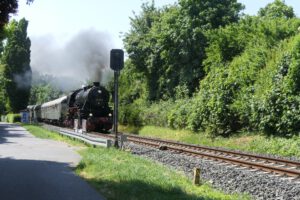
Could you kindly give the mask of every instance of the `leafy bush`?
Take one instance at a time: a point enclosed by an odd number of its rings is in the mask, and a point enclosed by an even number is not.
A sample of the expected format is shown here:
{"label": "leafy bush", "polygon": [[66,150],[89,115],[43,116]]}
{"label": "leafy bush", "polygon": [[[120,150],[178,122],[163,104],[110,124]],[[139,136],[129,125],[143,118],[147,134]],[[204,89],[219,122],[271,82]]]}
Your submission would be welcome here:
{"label": "leafy bush", "polygon": [[21,122],[21,115],[19,114],[7,114],[6,117],[6,121],[10,123]]}
{"label": "leafy bush", "polygon": [[278,50],[274,59],[261,74],[260,79],[255,86],[256,90],[257,90],[254,97],[253,112],[252,120],[257,125],[259,129],[269,134],[278,134],[286,136],[297,133],[300,129],[300,75],[300,34],[287,42],[285,46]]}
{"label": "leafy bush", "polygon": [[167,101],[161,101],[156,103],[152,103],[151,105],[146,107],[141,116],[144,125],[153,125],[157,126],[166,127],[168,126],[168,116],[170,111],[174,106],[174,102],[171,100]]}
{"label": "leafy bush", "polygon": [[[282,57],[282,53],[288,45],[288,40],[283,40],[287,37],[293,36],[297,32],[295,26],[299,25],[299,20],[264,19],[262,20],[255,17],[250,17],[237,24],[233,24],[227,27],[217,30],[214,34],[221,37],[211,43],[207,50],[208,57],[205,62],[206,66],[207,75],[200,83],[200,92],[193,98],[191,113],[188,118],[188,128],[194,131],[203,129],[214,135],[218,135],[227,136],[234,132],[244,128],[252,130],[257,129],[269,132],[280,133],[292,133],[288,130],[297,130],[299,120],[296,116],[289,120],[288,115],[297,115],[298,109],[298,98],[290,96],[290,91],[294,90],[292,86],[287,86],[281,89],[272,95],[268,92],[279,86],[281,82],[274,87],[274,83],[265,84],[267,76],[271,80],[276,79],[276,70],[286,74],[289,67],[296,73],[290,73],[291,78],[286,78],[287,85],[298,85],[297,80],[300,74],[298,74],[299,67],[291,67],[292,64],[296,65],[300,61],[282,61],[281,65],[276,66],[277,59]],[[276,95],[284,95],[277,100],[282,101],[282,105],[277,102],[273,103],[269,100],[276,98]],[[245,40],[239,42],[240,34],[245,32],[246,29],[248,32]],[[275,114],[275,110],[278,110],[279,114]],[[282,112],[286,113],[283,118]],[[297,52],[292,55],[296,56]],[[294,111],[290,110],[294,107]]]}
{"label": "leafy bush", "polygon": [[139,105],[135,104],[130,104],[132,105],[123,105],[120,107],[119,118],[120,122],[125,125],[129,125],[128,124],[136,126],[141,126],[142,124],[140,113],[141,113],[142,109]]}
{"label": "leafy bush", "polygon": [[191,111],[191,99],[186,98],[184,99],[179,99],[174,102],[174,105],[170,111],[169,109],[168,116],[168,126],[171,128],[180,129],[184,129],[187,127],[188,123],[188,118],[189,114]]}

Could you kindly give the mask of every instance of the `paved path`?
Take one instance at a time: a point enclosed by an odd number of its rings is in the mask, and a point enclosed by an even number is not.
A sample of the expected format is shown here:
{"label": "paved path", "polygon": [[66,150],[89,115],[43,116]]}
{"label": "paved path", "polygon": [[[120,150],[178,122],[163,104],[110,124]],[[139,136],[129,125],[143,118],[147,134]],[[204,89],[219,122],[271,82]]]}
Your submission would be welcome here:
{"label": "paved path", "polygon": [[7,200],[105,200],[83,180],[74,174],[70,167],[78,164],[80,157],[76,152],[74,148],[67,145],[67,144],[50,140],[40,139],[36,138],[30,134],[23,128],[19,126],[10,124],[0,123],[0,199]]}

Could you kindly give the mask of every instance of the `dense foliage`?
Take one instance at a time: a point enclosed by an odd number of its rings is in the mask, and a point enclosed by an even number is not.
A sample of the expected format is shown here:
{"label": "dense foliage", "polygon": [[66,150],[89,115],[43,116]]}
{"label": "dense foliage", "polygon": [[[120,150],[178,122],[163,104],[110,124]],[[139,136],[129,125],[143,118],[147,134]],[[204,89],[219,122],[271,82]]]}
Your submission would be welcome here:
{"label": "dense foliage", "polygon": [[[24,18],[18,22],[14,20],[8,25],[10,14],[15,14],[17,11],[19,1],[15,0],[1,0],[0,3],[0,115],[4,114],[8,112],[17,112],[21,109],[25,108],[28,101],[30,89],[31,81],[31,72],[29,64],[30,60],[30,41],[27,35],[27,29],[28,23]],[[26,0],[27,4],[31,3],[35,0]],[[14,93],[16,95],[14,98]]]}
{"label": "dense foliage", "polygon": [[265,8],[261,8],[258,13],[258,15],[262,17],[279,18],[291,18],[295,17],[295,15],[292,7],[285,5],[284,1],[279,0],[275,0],[273,3],[268,4]]}
{"label": "dense foliage", "polygon": [[7,80],[5,84],[6,98],[6,107],[7,111],[12,112],[17,112],[23,109],[25,109],[28,103],[31,85],[31,79],[30,56],[30,47],[31,43],[29,38],[27,36],[27,30],[28,22],[24,19],[22,19],[18,22],[14,20],[10,23],[6,30],[7,32],[7,37],[3,52],[1,58],[1,63],[4,68],[4,78]]}
{"label": "dense foliage", "polygon": [[202,62],[205,57],[205,48],[207,45],[205,30],[221,27],[234,22],[237,22],[239,18],[239,11],[244,7],[235,0],[228,0],[224,1],[214,0],[197,1],[185,0],[181,0],[178,5],[169,6],[162,9],[155,8],[154,4],[143,4],[141,14],[131,19],[131,29],[125,36],[124,43],[134,70],[142,74],[146,83],[146,88],[148,92],[147,99],[152,100],[166,99],[174,96],[176,87],[186,85],[191,95],[197,89],[199,80],[204,76]]}
{"label": "dense foliage", "polygon": [[[4,31],[4,27],[9,21],[10,14],[13,14],[17,12],[18,4],[18,0],[1,0],[0,3],[0,42],[5,36]],[[27,4],[29,4],[33,2],[33,0],[26,0]]]}
{"label": "dense foliage", "polygon": [[[63,95],[63,91],[57,86],[56,87],[53,83],[55,82],[59,84],[60,81],[56,78],[52,76],[48,75],[44,75],[34,71],[33,73],[32,86],[30,95],[29,104],[32,105],[41,104],[55,99],[58,98]],[[69,81],[65,80],[67,84],[67,82]]]}
{"label": "dense foliage", "polygon": [[6,122],[12,123],[21,122],[21,114],[7,114],[5,117]]}
{"label": "dense foliage", "polygon": [[16,13],[18,5],[18,1],[16,0],[2,0],[0,3],[0,39],[1,41],[4,37],[4,28],[5,24],[7,24],[9,20],[9,15],[13,13]]}
{"label": "dense foliage", "polygon": [[257,16],[241,16],[240,11],[244,7],[235,0],[217,1],[203,1],[181,0],[177,4],[168,6],[161,9],[157,8],[152,4],[143,4],[141,15],[136,15],[131,21],[132,28],[125,36],[124,41],[129,57],[121,77],[121,121],[126,124],[143,125],[155,125],[197,131],[203,130],[213,135],[228,136],[234,132],[246,129],[287,136],[299,133],[300,127],[300,98],[299,94],[300,82],[300,38],[299,33],[300,19],[295,16],[293,8],[285,5],[284,1],[277,0],[260,9]]}

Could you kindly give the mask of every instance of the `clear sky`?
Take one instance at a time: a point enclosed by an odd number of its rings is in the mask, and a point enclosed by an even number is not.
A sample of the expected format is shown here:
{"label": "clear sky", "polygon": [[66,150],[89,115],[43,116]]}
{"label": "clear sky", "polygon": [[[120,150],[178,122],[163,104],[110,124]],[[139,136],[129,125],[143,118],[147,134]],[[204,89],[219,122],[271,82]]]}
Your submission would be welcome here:
{"label": "clear sky", "polygon": [[[133,10],[137,13],[140,11],[140,5],[147,0],[35,0],[33,4],[29,5],[26,5],[26,0],[19,0],[19,11],[15,18],[20,18],[24,17],[29,20],[28,35],[31,37],[42,37],[46,35],[50,35],[55,38],[61,43],[65,43],[71,37],[82,30],[93,29],[110,35],[113,48],[122,48],[122,41],[120,37],[120,33],[129,31],[130,23],[129,17],[133,17]],[[237,0],[246,6],[245,13],[248,14],[256,14],[259,8],[263,7],[268,3],[272,2],[272,0]],[[293,6],[297,16],[300,16],[300,4],[299,0],[285,0],[286,4]],[[178,0],[155,0],[155,4],[160,7],[164,5],[172,4]]]}

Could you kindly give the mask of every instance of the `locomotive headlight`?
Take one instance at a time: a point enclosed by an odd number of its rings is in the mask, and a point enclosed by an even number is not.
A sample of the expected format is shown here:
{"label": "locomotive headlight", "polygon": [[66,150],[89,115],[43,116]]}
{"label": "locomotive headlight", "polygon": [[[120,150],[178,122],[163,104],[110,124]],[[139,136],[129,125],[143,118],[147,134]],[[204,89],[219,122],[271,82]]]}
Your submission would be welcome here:
{"label": "locomotive headlight", "polygon": [[94,115],[91,113],[88,115],[91,117]]}
{"label": "locomotive headlight", "polygon": [[101,94],[103,92],[100,90],[98,90],[98,93]]}
{"label": "locomotive headlight", "polygon": [[110,117],[113,115],[110,113],[107,115]]}

